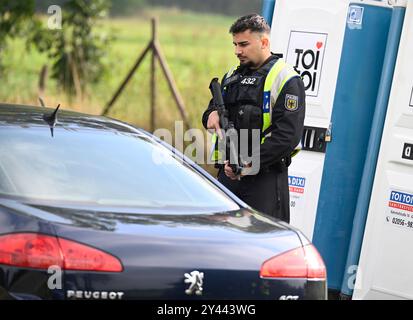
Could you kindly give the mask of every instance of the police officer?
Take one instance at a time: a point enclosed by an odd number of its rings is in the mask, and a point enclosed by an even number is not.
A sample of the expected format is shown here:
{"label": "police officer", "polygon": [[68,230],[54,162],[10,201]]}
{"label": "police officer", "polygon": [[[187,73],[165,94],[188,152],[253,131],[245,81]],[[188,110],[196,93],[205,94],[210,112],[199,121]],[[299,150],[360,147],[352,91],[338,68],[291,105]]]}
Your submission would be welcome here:
{"label": "police officer", "polygon": [[[221,82],[221,86],[224,102],[228,111],[229,121],[234,122],[236,130],[248,129],[250,139],[252,129],[258,129],[261,134],[257,148],[248,140],[248,151],[253,153],[252,159],[259,159],[259,170],[251,174],[247,171],[252,163],[245,163],[245,168],[237,176],[227,161],[221,164],[218,174],[218,180],[245,202],[255,209],[287,222],[290,220],[289,207],[288,168],[291,161],[291,156],[298,145],[302,135],[305,112],[305,91],[303,82],[298,73],[281,58],[270,51],[270,28],[261,15],[251,14],[242,17],[235,21],[229,31],[232,35],[235,52],[240,64],[225,74]],[[203,125],[207,129],[212,129],[222,137],[218,113],[212,99],[202,118]],[[240,149],[244,142],[240,140]],[[214,152],[216,157],[220,153]]]}

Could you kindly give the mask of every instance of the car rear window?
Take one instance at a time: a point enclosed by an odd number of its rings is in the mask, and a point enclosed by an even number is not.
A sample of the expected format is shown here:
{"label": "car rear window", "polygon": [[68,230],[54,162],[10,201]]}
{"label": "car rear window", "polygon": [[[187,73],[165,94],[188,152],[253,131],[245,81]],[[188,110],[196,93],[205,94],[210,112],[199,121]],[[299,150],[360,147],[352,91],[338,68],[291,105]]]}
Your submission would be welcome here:
{"label": "car rear window", "polygon": [[0,129],[0,194],[42,201],[85,203],[106,206],[121,206],[164,209],[173,208],[184,208],[183,212],[193,211],[204,212],[228,211],[239,209],[238,205],[228,196],[210,181],[174,156],[172,152],[142,135],[115,131],[55,128],[53,138],[48,128],[34,128],[26,129],[11,127]]}

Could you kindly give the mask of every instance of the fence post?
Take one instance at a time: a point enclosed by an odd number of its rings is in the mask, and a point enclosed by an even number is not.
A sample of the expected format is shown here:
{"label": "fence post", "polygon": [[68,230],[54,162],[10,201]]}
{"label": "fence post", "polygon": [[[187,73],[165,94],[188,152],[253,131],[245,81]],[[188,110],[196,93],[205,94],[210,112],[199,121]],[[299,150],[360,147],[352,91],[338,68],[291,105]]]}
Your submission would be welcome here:
{"label": "fence post", "polygon": [[150,117],[150,124],[152,133],[155,129],[156,109],[157,96],[156,95],[156,62],[157,58],[165,77],[182,118],[186,129],[190,129],[190,124],[188,115],[185,109],[184,103],[173,78],[172,73],[163,54],[157,38],[157,18],[151,18],[152,30],[152,39],[137,60],[134,66],[130,70],[128,74],[104,109],[102,115],[107,115],[109,111],[126,86],[141,63],[148,51],[152,51],[151,63],[150,88],[150,102],[151,106]]}
{"label": "fence post", "polygon": [[157,22],[156,18],[152,18],[151,20],[152,28],[152,38],[151,42],[152,46],[151,69],[151,74],[150,78],[151,84],[150,83],[151,89],[151,109],[150,116],[151,132],[154,132],[155,128],[156,110],[156,57],[155,44],[157,41]]}

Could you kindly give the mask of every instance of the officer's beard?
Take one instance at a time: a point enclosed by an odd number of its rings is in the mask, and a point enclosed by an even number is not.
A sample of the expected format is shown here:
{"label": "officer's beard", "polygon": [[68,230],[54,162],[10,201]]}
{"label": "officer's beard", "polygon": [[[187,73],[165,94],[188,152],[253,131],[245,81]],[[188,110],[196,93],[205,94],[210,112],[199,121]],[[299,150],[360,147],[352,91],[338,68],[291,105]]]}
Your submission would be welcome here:
{"label": "officer's beard", "polygon": [[240,68],[243,69],[258,69],[257,63],[256,65],[253,61],[249,60],[251,61],[249,61],[245,63],[241,63],[240,61]]}
{"label": "officer's beard", "polygon": [[249,69],[253,69],[254,67],[254,65],[252,61],[249,61],[245,63],[240,63],[240,71]]}
{"label": "officer's beard", "polygon": [[250,61],[249,61],[245,63],[240,63],[240,66],[243,67],[248,68],[253,67],[253,63]]}

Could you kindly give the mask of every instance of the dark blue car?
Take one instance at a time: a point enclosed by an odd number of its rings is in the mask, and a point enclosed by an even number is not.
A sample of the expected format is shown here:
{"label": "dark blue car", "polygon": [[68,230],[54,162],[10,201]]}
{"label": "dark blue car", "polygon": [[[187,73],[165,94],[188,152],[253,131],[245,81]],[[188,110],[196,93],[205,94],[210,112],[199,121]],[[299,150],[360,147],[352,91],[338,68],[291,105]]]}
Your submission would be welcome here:
{"label": "dark blue car", "polygon": [[0,299],[285,299],[326,299],[326,268],[316,249],[299,231],[282,222],[260,213],[247,206],[201,168],[149,133],[113,119],[60,110],[57,114],[57,122],[50,118],[54,110],[46,108],[0,104]]}

